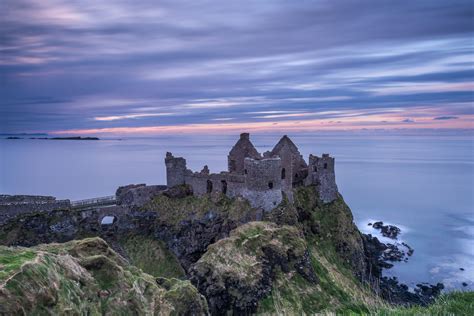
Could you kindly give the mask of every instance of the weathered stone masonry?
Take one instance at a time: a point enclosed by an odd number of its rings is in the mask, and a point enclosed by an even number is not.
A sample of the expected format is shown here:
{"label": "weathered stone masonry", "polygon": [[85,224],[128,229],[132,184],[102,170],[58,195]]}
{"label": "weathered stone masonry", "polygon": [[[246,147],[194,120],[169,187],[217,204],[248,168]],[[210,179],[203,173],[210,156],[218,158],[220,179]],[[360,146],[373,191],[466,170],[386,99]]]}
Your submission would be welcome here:
{"label": "weathered stone masonry", "polygon": [[41,211],[64,210],[68,210],[71,208],[71,204],[69,200],[56,200],[56,198],[51,196],[41,196],[19,195],[0,195],[0,225],[11,219],[23,214],[32,213]]}
{"label": "weathered stone masonry", "polygon": [[214,192],[220,192],[230,197],[241,196],[249,200],[253,207],[262,208],[267,211],[272,209],[282,201],[284,192],[289,199],[292,199],[292,189],[297,186],[304,185],[315,185],[318,189],[321,200],[326,203],[333,201],[337,196],[337,186],[335,180],[334,159],[327,154],[320,157],[309,155],[309,165],[305,162],[296,145],[285,134],[273,149],[273,150],[260,155],[251,142],[248,133],[243,133],[228,155],[228,170],[218,173],[210,173],[208,167],[204,166],[201,172],[193,172],[187,168],[185,159],[181,157],[175,157],[168,152],[165,159],[167,174],[167,187],[186,184],[190,185],[195,195],[202,195]]}

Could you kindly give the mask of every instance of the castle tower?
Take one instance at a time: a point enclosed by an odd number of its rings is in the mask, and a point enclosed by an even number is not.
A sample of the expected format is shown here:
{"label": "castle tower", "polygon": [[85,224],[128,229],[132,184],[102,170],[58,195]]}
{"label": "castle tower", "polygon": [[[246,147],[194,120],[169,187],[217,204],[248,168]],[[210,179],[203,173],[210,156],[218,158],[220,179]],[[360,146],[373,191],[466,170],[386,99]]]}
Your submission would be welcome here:
{"label": "castle tower", "polygon": [[230,151],[228,157],[228,168],[229,172],[244,174],[245,169],[244,166],[244,162],[245,158],[261,159],[261,156],[255,148],[251,142],[249,138],[249,133],[241,133],[240,138]]}
{"label": "castle tower", "polygon": [[336,183],[335,176],[335,159],[329,156],[329,154],[323,154],[322,157],[318,157],[311,154],[309,157],[308,176],[305,183],[307,185],[315,185],[318,189],[319,195],[321,200],[325,203],[331,202],[337,198],[338,190]]}
{"label": "castle tower", "polygon": [[257,160],[258,159],[246,158],[244,161],[244,167],[247,172],[245,175],[245,189],[243,192],[243,197],[250,201],[250,204],[254,207],[262,207],[266,212],[276,207],[282,200],[281,181],[280,177],[281,169],[281,159],[277,157],[278,158],[272,158]]}
{"label": "castle tower", "polygon": [[289,193],[293,187],[304,184],[304,180],[307,176],[307,165],[297,147],[286,134],[284,135],[269,154],[265,155],[275,157],[277,156],[281,158],[281,165],[282,167],[281,172],[282,190]]}
{"label": "castle tower", "polygon": [[165,160],[167,179],[167,186],[172,187],[178,185],[185,184],[186,164],[186,160],[181,157],[174,157],[171,152],[167,152]]}

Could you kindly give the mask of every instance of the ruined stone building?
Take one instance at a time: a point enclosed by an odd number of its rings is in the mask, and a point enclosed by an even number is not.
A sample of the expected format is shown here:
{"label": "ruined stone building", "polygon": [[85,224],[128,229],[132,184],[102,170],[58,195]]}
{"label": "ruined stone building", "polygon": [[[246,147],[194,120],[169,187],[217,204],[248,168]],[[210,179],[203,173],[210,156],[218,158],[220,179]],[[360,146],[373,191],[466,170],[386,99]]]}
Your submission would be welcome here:
{"label": "ruined stone building", "polygon": [[230,151],[228,157],[228,171],[217,173],[210,173],[207,165],[199,172],[194,172],[186,168],[186,160],[181,157],[175,157],[168,152],[165,159],[168,187],[185,184],[190,185],[195,195],[202,195],[214,192],[220,192],[230,197],[242,196],[248,200],[253,207],[260,207],[266,210],[271,210],[281,202],[284,194],[291,200],[293,189],[298,186],[316,186],[318,190],[320,199],[325,203],[331,203],[337,196],[337,186],[335,180],[334,159],[327,154],[323,154],[321,158],[310,154],[308,163],[304,160],[297,147],[288,136],[284,135],[271,151],[265,152],[262,156],[255,148],[250,140],[248,133],[241,133],[240,138]]}

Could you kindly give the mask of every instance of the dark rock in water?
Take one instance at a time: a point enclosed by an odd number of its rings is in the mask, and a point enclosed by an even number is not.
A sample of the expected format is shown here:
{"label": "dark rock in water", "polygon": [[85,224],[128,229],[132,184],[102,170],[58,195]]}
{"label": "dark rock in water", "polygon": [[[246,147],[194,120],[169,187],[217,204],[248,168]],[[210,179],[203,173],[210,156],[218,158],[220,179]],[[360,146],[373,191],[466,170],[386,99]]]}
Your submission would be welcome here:
{"label": "dark rock in water", "polygon": [[383,236],[386,237],[393,239],[397,239],[398,235],[401,231],[398,227],[391,225],[384,225],[386,226],[382,226],[381,231]]}
{"label": "dark rock in water", "polygon": [[401,231],[401,229],[393,225],[383,225],[385,224],[381,221],[377,221],[379,222],[375,222],[372,226],[373,228],[381,230],[382,235],[385,237],[387,237],[393,239],[397,239],[398,235]]}
{"label": "dark rock in water", "polygon": [[408,244],[404,243],[401,244],[409,250],[406,253],[399,245],[393,244],[385,244],[381,242],[375,237],[369,234],[370,235],[362,235],[363,238],[365,254],[367,263],[368,263],[367,272],[371,277],[377,279],[381,277],[383,269],[389,269],[393,267],[392,262],[408,262],[408,257],[412,255],[414,251]]}
{"label": "dark rock in water", "polygon": [[[407,261],[409,256],[413,255],[414,249],[404,242],[400,244],[385,244],[380,242],[377,238],[370,235],[363,235],[366,255],[367,259],[371,264],[373,278],[379,281],[380,294],[384,299],[393,304],[410,306],[411,305],[427,305],[432,302],[441,292],[444,287],[441,283],[435,285],[425,284],[418,284],[414,292],[410,291],[407,285],[399,283],[398,279],[395,277],[390,278],[386,277],[382,277],[382,270],[391,268],[394,265],[388,262]],[[383,225],[383,222],[377,222],[373,224],[374,228],[383,230],[385,226],[388,235],[398,233],[399,229],[393,229],[391,225]],[[402,246],[408,249],[405,253],[401,246]]]}
{"label": "dark rock in water", "polygon": [[459,270],[464,271],[466,269],[462,268],[459,268]]}
{"label": "dark rock in water", "polygon": [[435,285],[427,284],[428,283],[417,284],[413,292],[410,291],[407,285],[399,283],[398,279],[395,277],[389,278],[383,276],[380,280],[380,290],[382,297],[392,304],[403,305],[420,305],[425,306],[433,302],[435,298],[441,294],[442,289],[444,289],[444,285],[440,282]]}
{"label": "dark rock in water", "polygon": [[406,247],[408,249],[407,254],[408,256],[412,256],[414,252],[414,249],[407,244],[408,243],[402,242],[402,245]]}
{"label": "dark rock in water", "polygon": [[393,244],[387,244],[387,249],[383,252],[383,256],[382,254],[384,260],[393,261],[402,261],[403,258],[404,260],[405,255],[406,254],[395,245]]}
{"label": "dark rock in water", "polygon": [[372,223],[368,223],[368,226],[372,226]]}
{"label": "dark rock in water", "polygon": [[428,304],[432,302],[441,292],[444,288],[444,285],[441,283],[437,283],[436,285],[432,285],[427,283],[424,283],[420,284],[416,284],[417,288],[415,288],[415,293],[419,295],[422,302],[422,304]]}
{"label": "dark rock in water", "polygon": [[469,285],[465,282],[462,282],[462,286],[466,287],[467,286]]}
{"label": "dark rock in water", "polygon": [[375,222],[373,225],[373,228],[377,229],[381,229],[383,225],[383,222],[381,221],[377,221],[379,222]]}

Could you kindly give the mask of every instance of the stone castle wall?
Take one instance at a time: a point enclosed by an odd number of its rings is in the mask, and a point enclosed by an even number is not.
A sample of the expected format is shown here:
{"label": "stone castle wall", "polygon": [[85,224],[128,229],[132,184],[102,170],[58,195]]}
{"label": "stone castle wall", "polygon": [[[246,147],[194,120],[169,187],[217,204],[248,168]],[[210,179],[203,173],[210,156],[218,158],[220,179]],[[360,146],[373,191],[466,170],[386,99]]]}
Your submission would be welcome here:
{"label": "stone castle wall", "polygon": [[10,196],[12,195],[0,195],[0,225],[4,223],[11,218],[13,218],[22,214],[40,212],[49,212],[55,210],[69,210],[71,206],[70,200],[56,200],[56,198],[51,196],[40,196],[18,195]]}
{"label": "stone castle wall", "polygon": [[248,158],[246,158],[244,162],[245,170],[245,187],[241,194],[244,198],[250,201],[250,204],[254,207],[262,208],[267,211],[276,207],[282,200],[282,192],[280,172],[281,172],[281,158],[270,158],[259,160]]}
{"label": "stone castle wall", "polygon": [[174,170],[171,172],[167,172],[167,185],[170,187],[178,185],[183,184],[187,169],[186,168],[186,159],[179,157],[174,157],[169,151],[166,155],[165,162],[167,170]]}
{"label": "stone castle wall", "polygon": [[308,185],[314,185],[318,188],[320,199],[325,203],[329,203],[337,198],[338,190],[336,183],[335,174],[335,159],[329,156],[329,154],[323,154],[321,158],[310,154],[309,158],[308,175],[305,184]]}
{"label": "stone castle wall", "polygon": [[247,158],[245,160],[243,174],[226,172],[217,173],[209,173],[207,166],[200,172],[194,172],[186,168],[186,160],[181,157],[175,157],[169,152],[166,157],[167,178],[171,180],[172,185],[168,184],[168,186],[187,184],[191,186],[195,195],[202,195],[217,192],[222,193],[230,197],[242,196],[248,199],[253,207],[262,208],[265,210],[270,210],[280,203],[282,199],[280,174],[281,166],[279,158],[261,159],[263,160]]}
{"label": "stone castle wall", "polygon": [[217,174],[208,174],[200,172],[192,172],[190,169],[186,174],[184,183],[190,185],[193,189],[193,193],[197,195],[202,195],[207,193],[218,192],[225,194],[230,197],[234,197],[240,195],[245,186],[245,180],[244,175],[232,174],[225,172]]}
{"label": "stone castle wall", "polygon": [[116,192],[116,204],[119,205],[135,207],[140,206],[151,200],[155,196],[165,191],[169,187],[162,185],[152,185],[148,186],[145,184],[140,184],[136,185],[130,185],[119,187]]}
{"label": "stone castle wall", "polygon": [[171,153],[167,153],[165,160],[167,173],[168,187],[184,184],[190,185],[195,195],[202,195],[217,192],[223,193],[230,197],[242,196],[248,200],[252,206],[266,210],[271,210],[281,202],[283,193],[291,200],[293,188],[300,185],[313,185],[317,187],[321,200],[326,204],[337,198],[338,190],[335,180],[334,159],[327,154],[320,157],[310,155],[308,165],[304,160],[295,144],[285,135],[271,151],[261,156],[250,141],[248,133],[242,133],[240,138],[230,152],[228,157],[229,171],[211,174],[206,165],[201,172],[194,172],[186,168],[186,160],[181,157],[174,157]]}
{"label": "stone castle wall", "polygon": [[239,139],[230,151],[228,157],[228,172],[243,174],[245,168],[244,164],[245,158],[261,159],[261,156],[250,141],[248,133],[242,133]]}

